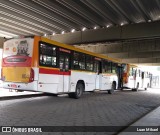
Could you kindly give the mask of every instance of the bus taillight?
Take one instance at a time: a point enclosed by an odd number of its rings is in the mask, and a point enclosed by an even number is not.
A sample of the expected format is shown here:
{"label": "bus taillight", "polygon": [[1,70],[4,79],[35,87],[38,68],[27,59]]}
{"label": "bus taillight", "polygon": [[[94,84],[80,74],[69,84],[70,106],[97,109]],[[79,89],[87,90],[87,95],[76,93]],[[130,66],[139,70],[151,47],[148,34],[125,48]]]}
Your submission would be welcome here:
{"label": "bus taillight", "polygon": [[34,71],[31,67],[31,70],[30,75],[29,82],[33,82],[34,80]]}

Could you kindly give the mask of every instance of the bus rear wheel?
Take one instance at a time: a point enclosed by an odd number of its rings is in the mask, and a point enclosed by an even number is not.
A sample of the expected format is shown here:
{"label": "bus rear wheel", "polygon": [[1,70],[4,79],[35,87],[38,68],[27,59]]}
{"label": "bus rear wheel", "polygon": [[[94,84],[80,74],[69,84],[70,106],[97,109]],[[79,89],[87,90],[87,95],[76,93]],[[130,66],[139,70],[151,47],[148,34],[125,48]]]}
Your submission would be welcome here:
{"label": "bus rear wheel", "polygon": [[115,89],[116,89],[116,85],[113,81],[112,85],[111,90],[108,90],[108,94],[113,94]]}
{"label": "bus rear wheel", "polygon": [[136,88],[132,89],[132,91],[138,91],[139,85],[139,83],[137,83]]}
{"label": "bus rear wheel", "polygon": [[148,83],[146,88],[145,89],[146,91],[149,87],[149,83]]}
{"label": "bus rear wheel", "polygon": [[77,83],[76,89],[74,93],[68,93],[69,97],[72,98],[78,99],[79,98],[82,96],[84,89],[84,85],[81,83]]}

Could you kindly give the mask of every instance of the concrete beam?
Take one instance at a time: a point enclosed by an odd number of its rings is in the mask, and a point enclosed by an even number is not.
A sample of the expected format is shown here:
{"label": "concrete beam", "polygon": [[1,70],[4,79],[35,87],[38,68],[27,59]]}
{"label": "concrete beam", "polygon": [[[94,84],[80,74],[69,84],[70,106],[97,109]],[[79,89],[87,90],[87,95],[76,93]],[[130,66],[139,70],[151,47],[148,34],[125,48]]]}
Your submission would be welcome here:
{"label": "concrete beam", "polygon": [[160,51],[152,51],[154,52],[150,51],[152,52],[129,52],[115,53],[107,53],[102,55],[106,55],[110,57],[117,58],[122,58],[120,59],[127,58],[160,58]]}
{"label": "concrete beam", "polygon": [[160,63],[160,58],[134,58],[130,59],[122,59],[122,62],[127,63],[134,63],[132,64],[136,63],[140,63],[138,64],[145,63]]}
{"label": "concrete beam", "polygon": [[141,40],[137,40],[122,42],[108,43],[110,42],[104,43],[98,43],[94,44],[94,43],[87,44],[75,45],[76,46],[82,49],[83,49],[96,52],[97,53],[105,53],[103,54],[111,53],[132,52],[152,52],[150,51],[159,52],[160,50],[160,40],[159,38],[157,39],[151,39]]}
{"label": "concrete beam", "polygon": [[160,63],[134,63],[134,65],[141,66],[160,66]]}
{"label": "concrete beam", "polygon": [[112,40],[118,40],[120,39],[120,35],[121,29],[120,27],[112,27],[114,28],[109,28],[107,29],[103,28],[95,30],[78,31],[78,32],[62,34],[58,34],[53,36],[47,36],[48,38],[59,42],[68,44],[83,43],[95,42],[99,41]]}
{"label": "concrete beam", "polygon": [[133,63],[133,64],[137,63],[141,64],[140,63],[144,64],[147,63],[160,63],[160,39],[147,39],[143,40],[136,40],[123,42],[105,43],[99,43],[93,44],[95,43],[89,44],[76,45],[76,47],[80,47],[79,48],[94,52],[109,56],[115,58],[119,58],[123,60],[123,62],[128,63]]}
{"label": "concrete beam", "polygon": [[124,26],[115,26],[108,28],[104,28],[93,30],[80,31],[78,32],[64,34],[60,34],[52,36],[49,36],[47,37],[63,43],[72,44],[90,43],[97,42],[121,40],[127,40],[136,39],[149,38],[160,37],[160,22],[150,22],[150,23],[132,24]]}

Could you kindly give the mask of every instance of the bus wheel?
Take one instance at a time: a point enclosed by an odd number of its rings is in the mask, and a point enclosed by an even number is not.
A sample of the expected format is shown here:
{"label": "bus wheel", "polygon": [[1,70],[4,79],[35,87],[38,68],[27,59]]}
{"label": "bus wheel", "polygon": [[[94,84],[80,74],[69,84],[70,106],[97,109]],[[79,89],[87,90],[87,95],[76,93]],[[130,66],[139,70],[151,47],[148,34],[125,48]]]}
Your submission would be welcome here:
{"label": "bus wheel", "polygon": [[146,88],[145,89],[146,91],[148,87],[149,89],[149,83],[148,83]]}
{"label": "bus wheel", "polygon": [[68,94],[70,98],[74,98],[77,99],[81,97],[83,93],[84,89],[84,85],[81,83],[77,83],[76,90],[74,93],[70,93]]}
{"label": "bus wheel", "polygon": [[113,94],[115,89],[116,89],[116,85],[113,81],[112,85],[111,90],[108,90],[108,94]]}
{"label": "bus wheel", "polygon": [[135,90],[138,91],[139,85],[139,84],[138,82]]}

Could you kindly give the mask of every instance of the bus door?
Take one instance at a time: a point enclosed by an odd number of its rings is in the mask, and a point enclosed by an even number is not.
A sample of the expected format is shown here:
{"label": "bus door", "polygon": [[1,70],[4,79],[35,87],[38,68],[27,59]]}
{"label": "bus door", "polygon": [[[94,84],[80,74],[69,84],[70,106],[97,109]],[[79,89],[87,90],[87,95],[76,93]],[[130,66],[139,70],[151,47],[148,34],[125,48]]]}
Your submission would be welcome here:
{"label": "bus door", "polygon": [[94,68],[95,73],[96,71],[95,85],[95,89],[100,89],[100,74],[102,73],[101,62],[102,61],[96,60],[95,59]]}
{"label": "bus door", "polygon": [[146,86],[144,85],[145,81],[145,72],[143,72],[141,73],[142,77],[141,75],[142,81],[142,87],[141,85],[142,88]]}
{"label": "bus door", "polygon": [[70,59],[70,52],[69,50],[61,49],[59,53],[59,62],[60,74],[59,83],[59,87],[58,92],[67,92],[69,91],[70,77],[71,73],[70,68],[70,62],[71,64]]}
{"label": "bus door", "polygon": [[123,87],[123,67],[119,65],[118,64],[117,69],[118,83],[118,88],[122,89]]}

